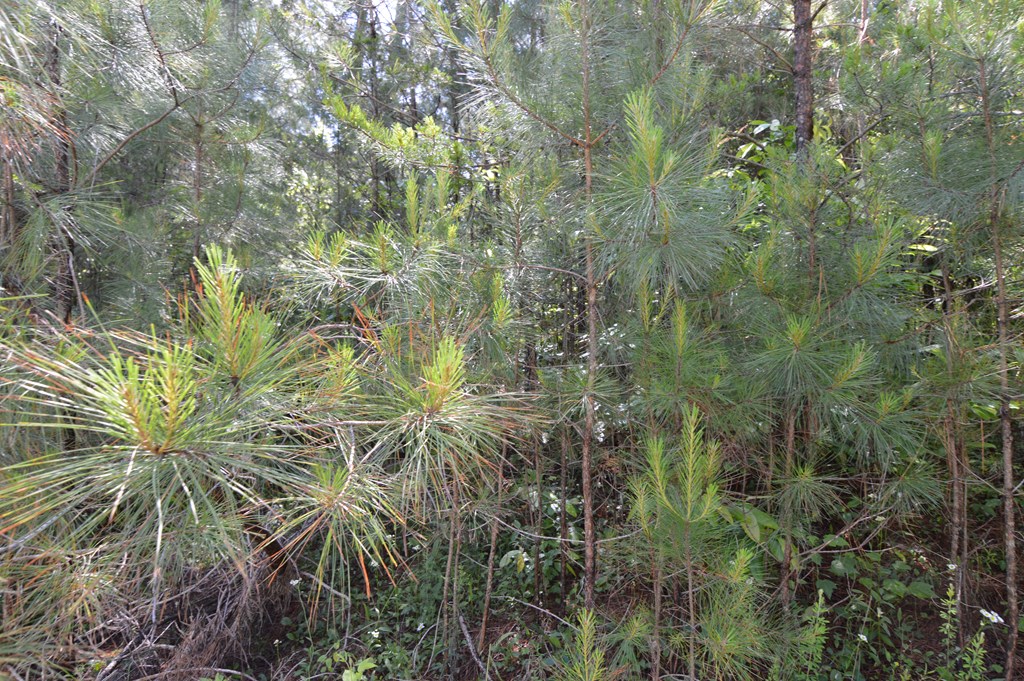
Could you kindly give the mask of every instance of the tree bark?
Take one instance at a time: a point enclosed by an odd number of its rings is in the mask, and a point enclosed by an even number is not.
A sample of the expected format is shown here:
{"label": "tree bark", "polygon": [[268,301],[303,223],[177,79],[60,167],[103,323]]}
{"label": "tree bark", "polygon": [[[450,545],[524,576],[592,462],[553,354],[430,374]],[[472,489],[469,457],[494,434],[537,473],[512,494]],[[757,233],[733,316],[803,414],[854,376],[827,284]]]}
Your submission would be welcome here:
{"label": "tree bark", "polygon": [[482,651],[486,651],[486,635],[493,585],[494,568],[499,531],[498,516],[502,512],[504,480],[503,475],[505,450],[503,446],[502,459],[498,464],[499,468],[498,473],[497,507],[495,511],[495,516],[492,521],[491,527],[486,579],[483,607],[477,645],[478,649]]}
{"label": "tree bark", "polygon": [[[963,588],[965,578],[967,547],[961,544],[961,536],[966,537],[966,521],[963,477],[959,429],[959,410],[952,399],[947,399],[943,435],[950,478],[952,513],[950,536],[950,564],[955,565],[954,586],[955,610],[957,622],[957,639],[960,646],[964,645],[963,599],[964,595]],[[945,300],[943,306],[943,322],[946,345],[946,362],[948,374],[952,377],[955,371],[954,362],[954,354],[956,350],[956,340],[954,328],[953,309],[954,304],[952,282],[947,265],[943,264],[942,271]]]}
{"label": "tree bark", "polygon": [[662,615],[662,596],[663,584],[662,573],[656,550],[652,544],[649,552],[651,564],[653,597],[652,630],[650,646],[651,662],[651,675],[652,681],[658,681],[661,677],[660,669],[661,655],[660,626]]}
{"label": "tree bark", "polygon": [[[457,51],[450,46],[445,48],[449,81],[447,94],[449,115],[452,132],[457,136],[460,132],[461,124],[459,106],[460,88],[458,72]],[[445,9],[449,16],[458,17],[457,8],[452,0],[447,0]]]}
{"label": "tree bark", "polygon": [[[202,213],[203,183],[204,146],[203,141],[204,127],[200,118],[196,118],[194,126],[195,137],[194,142],[193,176],[192,183],[194,220],[193,229],[192,260],[190,267],[194,281],[198,283],[198,274],[195,270],[195,264],[200,256],[202,245],[202,234],[203,218]],[[202,117],[201,112],[196,115]]]}
{"label": "tree bark", "polygon": [[802,154],[813,139],[813,113],[814,101],[813,78],[813,21],[811,0],[793,0],[794,23],[793,36],[793,46],[794,52],[792,65],[795,94],[795,126],[796,150]]}
{"label": "tree bark", "polygon": [[996,274],[999,353],[1000,416],[1002,443],[1004,534],[1006,573],[1007,622],[1009,629],[1005,670],[1005,681],[1015,680],[1015,661],[1018,633],[1019,607],[1018,603],[1014,489],[1015,483],[1013,453],[1014,441],[1013,434],[1008,359],[1009,351],[1008,323],[1009,319],[1003,257],[999,227],[997,223],[992,226]]}
{"label": "tree bark", "polygon": [[1006,622],[1009,628],[1004,679],[1011,681],[1015,678],[1015,661],[1018,635],[1019,606],[1018,602],[1014,491],[1015,481],[1013,466],[1013,425],[1012,421],[1009,364],[1010,353],[1008,296],[1006,290],[1005,269],[1001,230],[1003,219],[1001,195],[1004,189],[998,175],[996,152],[995,127],[989,92],[987,65],[982,57],[978,60],[979,74],[978,85],[983,114],[986,143],[990,160],[990,205],[988,219],[992,242],[995,268],[1000,392],[1000,418],[1002,442],[1004,537],[1007,614]]}
{"label": "tree bark", "polygon": [[46,65],[47,75],[56,101],[53,124],[56,134],[54,149],[54,170],[55,174],[54,193],[60,198],[52,246],[57,265],[54,281],[54,302],[56,317],[65,324],[70,325],[76,301],[75,269],[75,240],[67,225],[72,221],[71,207],[68,203],[71,184],[71,143],[66,111],[59,101],[62,82],[60,44],[64,29],[55,22],[52,27],[51,46]]}
{"label": "tree bark", "polygon": [[[595,585],[597,573],[596,534],[592,485],[593,450],[596,415],[593,393],[598,369],[597,316],[597,279],[594,262],[593,243],[589,234],[586,238],[585,254],[586,306],[587,328],[587,390],[585,398],[585,418],[582,442],[582,484],[584,523],[584,597],[585,607],[592,610],[595,604]],[[585,191],[589,209],[593,186],[593,161],[592,154],[594,142],[591,117],[589,36],[590,26],[589,8],[587,0],[580,0],[581,21],[582,101],[584,125],[584,167]]]}

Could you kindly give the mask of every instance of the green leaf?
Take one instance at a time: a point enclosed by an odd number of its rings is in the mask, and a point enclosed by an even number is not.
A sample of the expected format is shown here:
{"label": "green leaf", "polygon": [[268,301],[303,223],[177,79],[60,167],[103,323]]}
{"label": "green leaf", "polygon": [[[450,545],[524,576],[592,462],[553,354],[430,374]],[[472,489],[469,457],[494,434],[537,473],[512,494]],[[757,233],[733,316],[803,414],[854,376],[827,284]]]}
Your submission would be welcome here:
{"label": "green leaf", "polygon": [[833,573],[845,577],[851,577],[856,575],[857,571],[852,559],[843,559],[837,558],[832,561],[830,568]]}
{"label": "green leaf", "polygon": [[902,598],[908,591],[907,587],[901,581],[890,579],[886,579],[883,583],[883,588],[895,598]]}
{"label": "green leaf", "polygon": [[846,548],[850,545],[844,538],[838,535],[825,535],[826,542],[825,546],[829,548]]}
{"label": "green leaf", "polygon": [[913,596],[924,599],[933,599],[937,597],[931,584],[923,581],[913,581],[907,588],[907,592]]}
{"label": "green leaf", "polygon": [[515,558],[522,555],[522,550],[514,549],[504,554],[499,562],[499,567],[504,568],[508,566],[511,562]]}
{"label": "green leaf", "polygon": [[755,542],[760,542],[760,527],[757,518],[751,513],[744,513],[740,519],[741,525],[749,538]]}
{"label": "green leaf", "polygon": [[772,530],[779,530],[779,523],[773,516],[755,507],[750,507],[748,511],[756,520],[760,527],[766,528]]}

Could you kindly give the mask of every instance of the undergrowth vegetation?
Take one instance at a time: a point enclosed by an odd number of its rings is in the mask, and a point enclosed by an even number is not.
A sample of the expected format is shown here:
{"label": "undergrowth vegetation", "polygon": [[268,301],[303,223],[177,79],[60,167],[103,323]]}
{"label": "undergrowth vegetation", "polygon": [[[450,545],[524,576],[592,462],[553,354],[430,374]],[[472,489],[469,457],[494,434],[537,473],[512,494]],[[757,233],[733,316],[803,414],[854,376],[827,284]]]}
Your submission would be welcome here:
{"label": "undergrowth vegetation", "polygon": [[1021,366],[1024,12],[1019,0],[763,3],[734,0],[389,2],[37,0],[0,6],[0,680],[430,680],[981,681],[1018,678]]}

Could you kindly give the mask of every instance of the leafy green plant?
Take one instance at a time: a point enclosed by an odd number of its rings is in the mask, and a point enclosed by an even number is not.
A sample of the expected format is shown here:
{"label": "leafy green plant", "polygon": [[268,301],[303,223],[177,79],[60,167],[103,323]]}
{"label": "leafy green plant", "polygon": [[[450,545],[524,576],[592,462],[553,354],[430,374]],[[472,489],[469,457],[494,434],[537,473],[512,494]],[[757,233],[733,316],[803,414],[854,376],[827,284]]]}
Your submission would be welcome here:
{"label": "leafy green plant", "polygon": [[[253,610],[243,605],[256,588],[267,588],[286,561],[316,539],[321,577],[327,562],[387,556],[385,524],[399,518],[386,499],[389,483],[373,463],[312,453],[293,429],[300,396],[312,387],[302,371],[310,356],[304,338],[285,339],[272,316],[244,298],[234,257],[212,247],[198,269],[201,280],[194,311],[185,310],[182,326],[166,336],[120,331],[72,332],[52,346],[43,341],[3,347],[15,360],[10,380],[17,386],[18,428],[38,434],[39,447],[4,468],[0,477],[0,527],[13,543],[4,557],[4,569],[25,579],[25,591],[9,611],[13,630],[22,627],[70,644],[110,619],[125,618],[150,632],[163,623],[163,603],[183,598],[197,578],[222,579],[239,600],[232,627],[245,628]],[[295,513],[282,523],[274,509]],[[207,641],[209,655],[223,654]]]}
{"label": "leafy green plant", "polygon": [[771,659],[772,654],[767,642],[770,636],[767,621],[757,610],[762,594],[752,571],[754,553],[731,536],[729,518],[720,488],[722,483],[718,442],[705,439],[700,411],[694,405],[685,412],[678,446],[670,446],[661,437],[647,440],[646,467],[643,477],[632,481],[633,513],[652,546],[652,559],[661,571],[680,569],[687,596],[685,602],[675,606],[681,613],[685,626],[663,635],[684,659],[691,677],[699,670],[710,674],[748,676]]}
{"label": "leafy green plant", "polygon": [[605,662],[605,651],[597,633],[597,623],[595,614],[588,610],[582,610],[577,616],[578,627],[573,641],[565,650],[563,658],[556,663],[554,677],[559,681],[606,681],[611,678]]}

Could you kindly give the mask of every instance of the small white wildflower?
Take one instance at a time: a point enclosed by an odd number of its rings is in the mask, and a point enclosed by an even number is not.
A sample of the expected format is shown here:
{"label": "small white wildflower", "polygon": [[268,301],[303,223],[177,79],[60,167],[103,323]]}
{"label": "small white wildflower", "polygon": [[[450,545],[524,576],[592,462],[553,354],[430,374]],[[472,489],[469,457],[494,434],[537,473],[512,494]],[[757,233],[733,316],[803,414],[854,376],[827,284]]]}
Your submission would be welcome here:
{"label": "small white wildflower", "polygon": [[980,614],[992,624],[1003,624],[1004,622],[1003,618],[997,613],[983,609],[981,609]]}
{"label": "small white wildflower", "polygon": [[866,643],[868,640],[866,635],[862,633],[858,634],[858,637],[861,641]]}
{"label": "small white wildflower", "polygon": [[301,580],[297,578],[296,579],[290,580],[289,584],[294,587],[300,584]]}
{"label": "small white wildflower", "polygon": [[424,626],[425,626],[423,622],[419,622],[417,627],[416,630],[418,632],[423,630]]}
{"label": "small white wildflower", "polygon": [[946,567],[948,571],[955,571],[957,566],[956,565],[952,563],[948,563]]}
{"label": "small white wildflower", "polygon": [[375,639],[379,639],[380,634],[379,630],[374,630],[370,632],[371,636]]}

